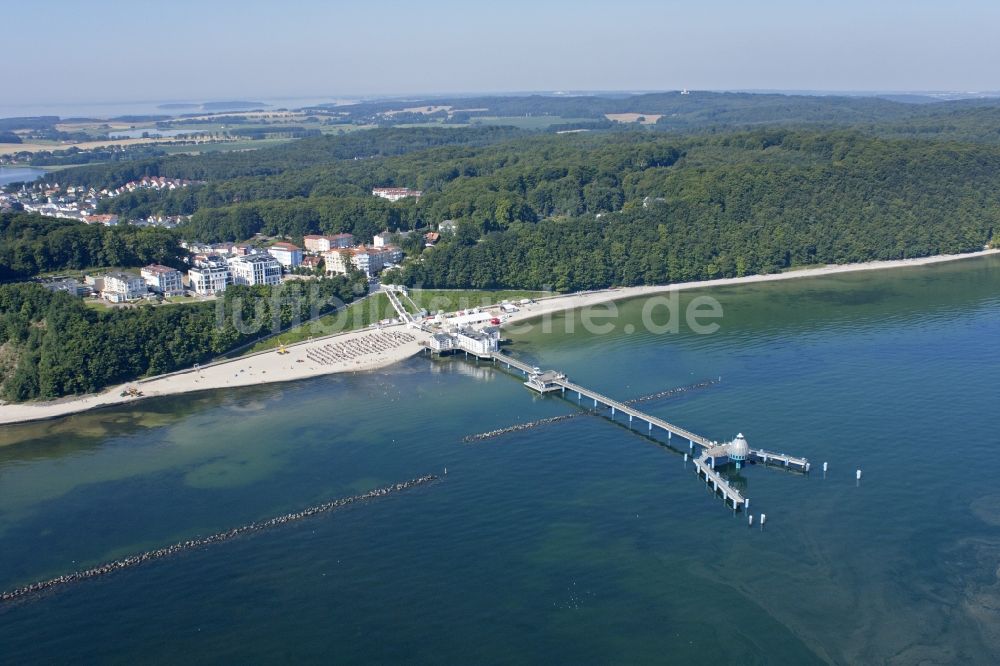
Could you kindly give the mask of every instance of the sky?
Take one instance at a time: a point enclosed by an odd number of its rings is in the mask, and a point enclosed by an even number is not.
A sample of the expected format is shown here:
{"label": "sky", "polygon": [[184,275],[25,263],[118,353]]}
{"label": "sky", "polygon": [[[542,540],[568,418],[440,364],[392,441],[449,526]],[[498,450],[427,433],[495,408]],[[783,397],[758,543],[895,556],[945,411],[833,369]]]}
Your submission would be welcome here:
{"label": "sky", "polygon": [[0,8],[4,36],[0,72],[19,72],[0,93],[5,105],[134,101],[272,99],[287,97],[345,98],[419,94],[571,90],[692,90],[998,91],[1000,2],[903,0],[759,0],[755,2],[722,0],[604,0],[508,0],[485,3],[432,0],[339,3],[334,0],[174,0],[167,2],[52,0],[13,0]]}

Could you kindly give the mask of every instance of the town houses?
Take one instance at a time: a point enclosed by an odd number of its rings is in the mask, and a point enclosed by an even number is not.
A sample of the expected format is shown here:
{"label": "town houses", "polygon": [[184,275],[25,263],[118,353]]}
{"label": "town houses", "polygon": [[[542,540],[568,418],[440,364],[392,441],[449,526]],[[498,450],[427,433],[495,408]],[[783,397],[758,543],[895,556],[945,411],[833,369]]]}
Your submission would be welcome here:
{"label": "town houses", "polygon": [[144,219],[121,220],[118,215],[98,212],[101,201],[144,189],[161,190],[174,190],[197,184],[195,181],[157,177],[145,177],[139,180],[130,181],[119,187],[98,189],[93,187],[77,186],[62,186],[58,183],[37,183],[30,185],[24,184],[20,189],[0,194],[0,209],[19,208],[25,211],[59,219],[67,219],[86,223],[113,226],[120,224],[129,224],[139,226],[162,226],[171,229],[186,220],[187,216],[151,216]]}
{"label": "town houses", "polygon": [[119,216],[112,214],[93,214],[84,216],[83,222],[90,224],[101,224],[105,226],[117,226],[119,222]]}

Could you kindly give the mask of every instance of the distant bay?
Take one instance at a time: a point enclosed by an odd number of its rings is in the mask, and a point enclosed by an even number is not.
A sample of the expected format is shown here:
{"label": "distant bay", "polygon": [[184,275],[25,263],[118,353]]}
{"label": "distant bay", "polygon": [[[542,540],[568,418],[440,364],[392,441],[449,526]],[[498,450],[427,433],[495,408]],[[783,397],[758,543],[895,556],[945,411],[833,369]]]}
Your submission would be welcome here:
{"label": "distant bay", "polygon": [[0,186],[5,186],[15,182],[30,182],[45,174],[45,170],[25,167],[0,167]]}

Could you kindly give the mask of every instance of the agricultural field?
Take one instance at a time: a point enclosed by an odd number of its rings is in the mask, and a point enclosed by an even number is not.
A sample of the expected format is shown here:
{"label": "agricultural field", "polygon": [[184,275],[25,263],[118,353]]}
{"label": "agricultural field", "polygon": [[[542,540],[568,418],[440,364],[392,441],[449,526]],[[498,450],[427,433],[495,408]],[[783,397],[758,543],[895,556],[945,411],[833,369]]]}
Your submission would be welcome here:
{"label": "agricultural field", "polygon": [[151,138],[136,138],[132,139],[119,139],[113,140],[109,139],[75,142],[31,140],[24,143],[0,143],[0,155],[26,152],[33,153],[48,151],[64,150],[73,147],[83,150],[88,150],[111,146],[125,146],[144,145],[171,142],[171,139]]}
{"label": "agricultural field", "polygon": [[616,122],[627,123],[636,123],[650,125],[655,124],[664,114],[621,113],[609,113],[604,116],[609,120]]}
{"label": "agricultural field", "polygon": [[480,125],[488,125],[511,126],[528,130],[543,130],[555,125],[560,125],[576,123],[593,123],[595,118],[575,118],[555,116],[480,116],[472,119],[470,124],[475,126]]}

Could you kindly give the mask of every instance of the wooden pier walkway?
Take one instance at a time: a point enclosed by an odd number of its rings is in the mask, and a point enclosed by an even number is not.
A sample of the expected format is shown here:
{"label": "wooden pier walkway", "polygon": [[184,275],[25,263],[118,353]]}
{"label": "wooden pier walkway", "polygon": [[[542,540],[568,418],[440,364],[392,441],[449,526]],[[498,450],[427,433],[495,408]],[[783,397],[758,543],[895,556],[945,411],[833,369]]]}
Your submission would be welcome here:
{"label": "wooden pier walkway", "polygon": [[739,491],[734,488],[715,470],[707,451],[693,461],[694,462],[697,473],[705,478],[707,484],[712,486],[716,493],[721,493],[724,500],[732,506],[734,511],[741,508],[747,510],[749,505],[749,499],[744,497]]}
{"label": "wooden pier walkway", "polygon": [[602,406],[610,409],[612,418],[616,417],[618,413],[627,415],[630,422],[637,420],[645,422],[650,433],[656,428],[666,431],[669,440],[675,435],[688,441],[692,449],[695,444],[707,450],[716,445],[716,442],[654,416],[648,414],[597,392],[569,381],[564,374],[552,371],[540,372],[538,368],[526,364],[500,352],[494,352],[489,356],[496,362],[521,371],[528,379],[525,383],[528,387],[541,393],[551,392],[557,390],[564,394],[568,391],[577,394],[578,399],[586,398],[593,401],[595,407]]}
{"label": "wooden pier walkway", "polygon": [[791,456],[787,454],[770,452],[762,449],[751,449],[751,459],[764,464],[771,464],[780,465],[792,469],[796,469],[803,472],[810,472],[810,464],[807,459],[799,457]]}

